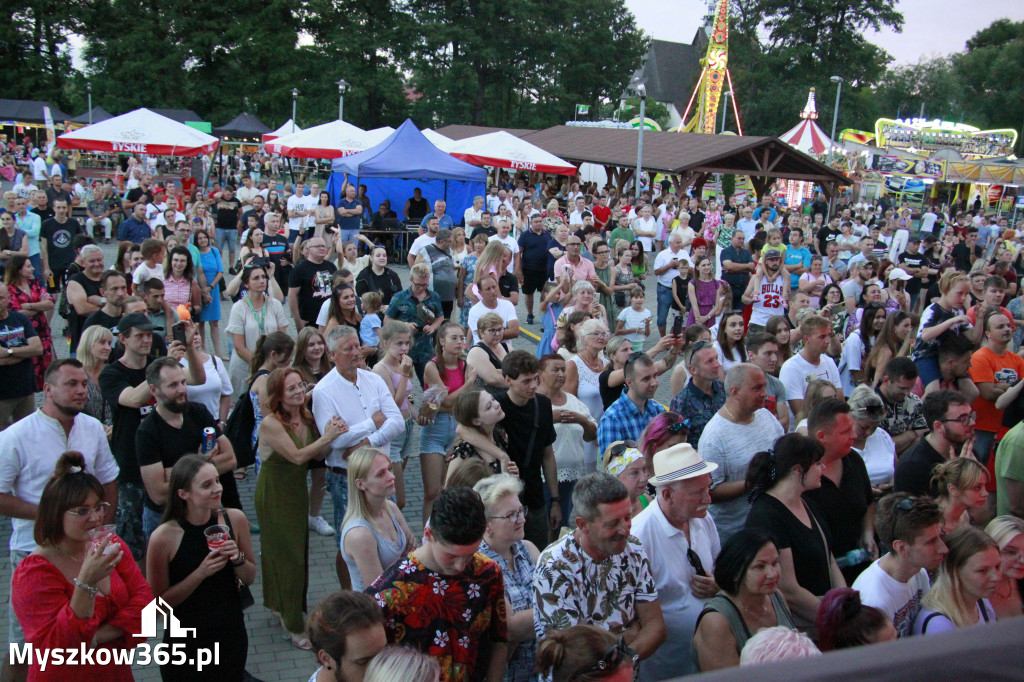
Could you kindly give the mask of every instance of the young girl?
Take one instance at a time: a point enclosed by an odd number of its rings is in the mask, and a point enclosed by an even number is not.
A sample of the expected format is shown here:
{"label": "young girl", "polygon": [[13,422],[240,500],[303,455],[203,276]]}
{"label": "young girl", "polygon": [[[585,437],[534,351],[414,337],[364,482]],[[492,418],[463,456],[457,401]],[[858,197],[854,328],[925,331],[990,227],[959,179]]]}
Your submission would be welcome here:
{"label": "young girl", "polygon": [[537,349],[538,358],[556,351],[559,343],[556,338],[558,331],[558,322],[566,302],[571,298],[571,277],[564,276],[557,282],[547,282],[542,289],[542,298],[540,304],[540,314],[543,333]]}
{"label": "young girl", "polygon": [[791,344],[793,337],[787,318],[783,315],[775,315],[768,320],[765,326],[766,332],[775,336],[779,349],[778,367],[780,368],[793,354]]}
{"label": "young girl", "polygon": [[402,414],[405,424],[404,435],[390,443],[390,458],[395,479],[395,499],[400,510],[405,507],[404,469],[411,454],[415,441],[413,434],[416,421],[413,417],[411,396],[413,383],[414,370],[412,361],[408,354],[412,339],[410,330],[407,324],[392,320],[383,326],[380,332],[382,359],[371,370],[383,379]]}
{"label": "young girl", "polygon": [[623,309],[618,315],[615,335],[625,336],[630,342],[634,352],[641,351],[646,337],[650,336],[652,315],[651,311],[645,308],[645,293],[641,287],[637,286],[631,290],[630,297],[631,307]]}
{"label": "young girl", "polygon": [[724,314],[719,326],[715,347],[724,372],[728,372],[732,367],[746,361],[747,356],[743,340],[744,334],[744,328],[742,312],[731,311]]}
{"label": "young girl", "polygon": [[937,356],[939,346],[944,336],[951,334],[964,334],[977,346],[982,332],[980,325],[973,328],[963,306],[970,290],[970,283],[966,274],[955,270],[947,270],[939,280],[940,299],[926,307],[921,319],[913,352],[913,358],[918,367],[921,381],[926,393],[936,388],[941,377]]}
{"label": "young girl", "polygon": [[713,279],[713,262],[706,256],[699,256],[695,264],[695,268],[697,275],[688,285],[688,297],[690,301],[690,308],[687,319],[687,324],[702,324],[710,329],[716,324],[716,318],[721,312],[724,305],[724,294],[732,291],[724,281]]}
{"label": "young girl", "polygon": [[767,231],[767,243],[762,247],[761,254],[762,260],[768,251],[775,251],[781,254],[784,263],[787,248],[782,242],[782,234],[779,229],[773,227]]}
{"label": "young girl", "polygon": [[360,339],[363,346],[374,349],[373,353],[367,357],[367,365],[372,367],[379,356],[377,349],[379,345],[379,333],[382,323],[379,313],[382,303],[381,293],[369,291],[363,294],[360,298],[364,314],[360,324]]}
{"label": "young girl", "polygon": [[614,292],[614,300],[616,308],[621,310],[628,307],[628,293],[635,285],[635,279],[631,265],[633,256],[633,252],[628,244],[624,246],[617,247],[617,262],[614,272],[614,279],[612,288]]}
{"label": "young girl", "polygon": [[914,325],[914,318],[906,312],[899,311],[886,317],[885,321],[875,340],[874,346],[867,355],[864,370],[865,381],[870,381],[871,386],[875,389],[880,381],[885,367],[892,358],[900,356],[906,356],[909,352],[912,341],[911,333]]}
{"label": "young girl", "polygon": [[846,338],[839,367],[845,395],[851,395],[856,386],[867,381],[867,375],[862,371],[865,359],[871,351],[873,341],[876,339],[886,320],[885,309],[876,304],[871,304],[864,309],[860,325]]}
{"label": "young girl", "polygon": [[454,441],[456,425],[452,415],[452,408],[457,398],[463,391],[471,388],[476,377],[476,371],[463,360],[466,337],[464,328],[452,322],[446,322],[438,329],[434,344],[435,357],[426,364],[424,372],[424,384],[426,389],[437,387],[445,389],[447,393],[438,406],[432,419],[420,412],[418,422],[421,426],[420,439],[420,457],[424,491],[422,520],[425,525],[430,516],[433,503],[441,489],[446,473],[445,454]]}
{"label": "young girl", "polygon": [[632,252],[632,258],[631,263],[634,278],[642,283],[647,272],[647,263],[643,245],[638,239],[631,244],[630,248]]}

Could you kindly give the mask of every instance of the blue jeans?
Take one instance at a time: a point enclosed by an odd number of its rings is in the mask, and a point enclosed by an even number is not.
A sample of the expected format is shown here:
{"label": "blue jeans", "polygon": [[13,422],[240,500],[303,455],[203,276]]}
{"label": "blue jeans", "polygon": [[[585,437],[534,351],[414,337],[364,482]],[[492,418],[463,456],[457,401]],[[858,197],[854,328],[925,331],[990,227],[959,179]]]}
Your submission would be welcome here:
{"label": "blue jeans", "polygon": [[673,302],[672,289],[658,283],[657,288],[657,327],[662,328],[666,327],[669,311]]}
{"label": "blue jeans", "polygon": [[347,507],[348,501],[347,473],[339,473],[329,468],[326,475],[326,488],[331,498],[333,506],[333,524],[340,534],[342,523]]}
{"label": "blue jeans", "polygon": [[[571,529],[576,527],[572,518],[572,494],[577,481],[558,481],[558,491],[562,516],[562,520],[561,525]],[[550,493],[545,485],[544,492],[546,508],[550,509],[551,503]]]}
{"label": "blue jeans", "polygon": [[147,547],[152,534],[156,529],[160,525],[163,513],[160,511],[156,511],[144,504],[142,512],[142,527]]}
{"label": "blue jeans", "polygon": [[342,245],[343,244],[350,241],[354,242],[358,242],[357,238],[360,233],[360,229],[340,229],[341,241]]}
{"label": "blue jeans", "polygon": [[43,271],[42,267],[41,254],[29,255],[29,261],[31,262],[34,269],[35,277],[37,279],[45,285],[47,283],[43,281]]}

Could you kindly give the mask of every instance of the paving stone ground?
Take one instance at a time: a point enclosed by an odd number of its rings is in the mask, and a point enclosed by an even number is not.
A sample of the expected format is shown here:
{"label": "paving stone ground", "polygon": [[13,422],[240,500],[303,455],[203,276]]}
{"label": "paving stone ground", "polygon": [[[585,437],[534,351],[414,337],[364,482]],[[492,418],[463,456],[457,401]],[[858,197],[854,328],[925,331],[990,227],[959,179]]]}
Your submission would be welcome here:
{"label": "paving stone ground", "polygon": [[[262,606],[262,584],[258,576],[252,588],[256,604],[245,613],[249,638],[248,671],[258,679],[267,681],[306,680],[318,666],[312,653],[294,648],[272,614]],[[326,537],[311,533],[309,550],[310,580],[307,601],[310,608],[327,595],[339,588],[335,571],[335,558],[338,548],[336,537]],[[421,533],[422,484],[418,457],[414,455],[409,462],[405,477],[407,502],[404,512],[407,520],[414,533]],[[6,551],[0,565],[0,642],[7,642],[7,612],[10,607],[11,566]],[[255,513],[252,504],[256,477],[250,473],[249,477],[238,487],[247,514],[255,523]],[[137,680],[148,682],[160,679],[158,666],[152,665],[145,668],[137,666],[134,671]],[[521,296],[518,308],[520,328],[537,335],[541,333],[540,324],[526,325],[525,297]],[[666,405],[672,400],[667,373],[662,379],[656,398]],[[535,351],[536,341],[523,333],[520,338],[511,342],[512,348]],[[12,528],[5,518],[0,524],[0,545],[7,548]],[[654,277],[646,281],[647,299],[653,311],[656,302]],[[67,343],[55,333],[55,346],[60,357],[68,356]],[[322,516],[330,521],[334,517],[329,495],[324,500]],[[103,245],[106,262],[111,263],[116,255],[116,244]],[[404,265],[391,265],[407,286],[409,269]],[[261,552],[260,535],[253,535],[254,549],[258,556]],[[225,301],[222,305],[222,319],[227,320],[230,304]],[[59,333],[62,329],[63,321],[55,315],[54,321]],[[230,348],[230,342],[225,337],[222,348]],[[418,388],[413,393],[417,399],[420,392]],[[648,341],[647,346],[653,345],[655,338]],[[150,643],[159,643],[159,638]]]}

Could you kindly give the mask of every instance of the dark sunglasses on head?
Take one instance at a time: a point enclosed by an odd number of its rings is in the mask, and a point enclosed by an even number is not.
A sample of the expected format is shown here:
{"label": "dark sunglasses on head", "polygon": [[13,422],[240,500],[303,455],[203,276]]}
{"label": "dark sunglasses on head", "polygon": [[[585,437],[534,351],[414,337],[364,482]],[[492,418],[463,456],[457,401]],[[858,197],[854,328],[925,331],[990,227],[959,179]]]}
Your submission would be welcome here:
{"label": "dark sunglasses on head", "polygon": [[891,541],[896,540],[895,533],[896,526],[899,516],[899,511],[908,512],[914,510],[914,501],[912,497],[907,497],[899,501],[893,508],[890,533]]}
{"label": "dark sunglasses on head", "polygon": [[638,449],[638,446],[636,442],[632,440],[626,440],[611,446],[610,451],[612,458],[620,456],[628,449]]}
{"label": "dark sunglasses on head", "polygon": [[620,637],[615,646],[605,652],[601,659],[581,671],[572,677],[579,677],[590,673],[616,669],[624,659],[630,659],[634,667],[639,660],[638,654],[626,644],[624,637]]}
{"label": "dark sunglasses on head", "polygon": [[689,432],[691,422],[689,418],[675,422],[667,428],[671,434],[677,435],[684,431]]}

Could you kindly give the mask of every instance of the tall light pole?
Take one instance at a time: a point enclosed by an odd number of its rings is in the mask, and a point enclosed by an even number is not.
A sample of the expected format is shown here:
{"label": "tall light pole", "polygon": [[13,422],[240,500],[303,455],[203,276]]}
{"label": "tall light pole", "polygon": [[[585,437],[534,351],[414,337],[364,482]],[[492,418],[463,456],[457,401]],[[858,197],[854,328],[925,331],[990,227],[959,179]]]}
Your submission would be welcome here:
{"label": "tall light pole", "polygon": [[343,115],[344,95],[350,85],[349,83],[342,78],[337,81],[339,96],[339,110],[338,121],[343,120]]}
{"label": "tall light pole", "polygon": [[843,78],[838,76],[831,76],[830,81],[837,84],[837,89],[834,113],[831,136],[832,147],[830,148],[829,159],[829,163],[831,164],[835,147],[836,145],[835,139],[839,107],[840,103]]}
{"label": "tall light pole", "polygon": [[723,119],[722,122],[721,133],[724,133],[726,128],[728,109],[728,101],[731,96],[733,96],[733,91],[730,90],[723,93],[724,97]]}
{"label": "tall light pole", "polygon": [[87,82],[86,87],[87,92],[89,125],[93,124],[93,116],[91,98],[91,94],[92,88],[91,83]]}
{"label": "tall light pole", "polygon": [[635,182],[635,199],[639,199],[641,188],[642,156],[643,152],[643,134],[645,126],[645,116],[646,90],[645,86],[641,81],[635,84],[635,89],[640,98],[640,116],[638,136],[637,158],[637,162]]}
{"label": "tall light pole", "polygon": [[293,100],[293,104],[292,123],[292,133],[296,132],[295,131],[296,125],[296,103],[299,92],[297,88],[293,88],[291,92]]}

